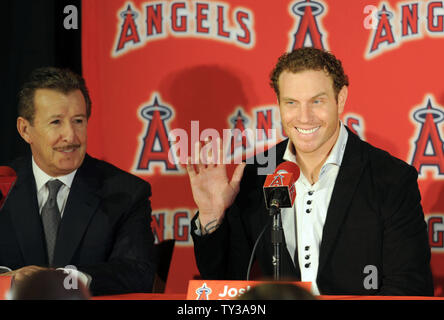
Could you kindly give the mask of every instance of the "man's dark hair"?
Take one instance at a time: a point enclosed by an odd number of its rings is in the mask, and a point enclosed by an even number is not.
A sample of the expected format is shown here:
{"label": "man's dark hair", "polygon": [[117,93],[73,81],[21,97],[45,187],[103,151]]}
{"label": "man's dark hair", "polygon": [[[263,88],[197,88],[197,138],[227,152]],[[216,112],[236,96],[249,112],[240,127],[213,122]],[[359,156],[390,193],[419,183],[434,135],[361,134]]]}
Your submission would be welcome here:
{"label": "man's dark hair", "polygon": [[324,70],[332,78],[336,101],[340,91],[344,85],[349,86],[348,76],[344,72],[341,61],[336,58],[332,53],[324,50],[310,47],[303,47],[282,55],[280,56],[276,65],[270,75],[270,85],[274,90],[279,100],[280,99],[280,95],[278,83],[279,77],[283,71],[288,71],[294,73],[309,70]]}
{"label": "man's dark hair", "polygon": [[81,91],[85,100],[87,117],[89,119],[91,112],[91,101],[88,90],[86,86],[85,81],[81,76],[68,69],[63,69],[52,67],[44,67],[33,70],[28,79],[22,87],[18,96],[18,115],[28,120],[32,125],[35,114],[34,100],[36,89],[50,89],[58,91],[64,94],[77,90]]}

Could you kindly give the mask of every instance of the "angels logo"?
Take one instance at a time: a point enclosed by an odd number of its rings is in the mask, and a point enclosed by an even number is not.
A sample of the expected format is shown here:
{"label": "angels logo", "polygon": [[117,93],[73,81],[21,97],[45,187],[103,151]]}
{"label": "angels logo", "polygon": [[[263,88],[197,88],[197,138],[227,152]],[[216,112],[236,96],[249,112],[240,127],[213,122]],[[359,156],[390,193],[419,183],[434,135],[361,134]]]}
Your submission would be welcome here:
{"label": "angels logo", "polygon": [[289,49],[291,51],[298,48],[305,47],[313,47],[321,49],[328,49],[325,39],[327,33],[324,30],[320,22],[320,18],[326,11],[326,5],[320,2],[309,0],[291,3],[290,8],[290,14],[297,17],[294,31],[291,32],[290,37],[291,45]]}
{"label": "angels logo", "polygon": [[256,121],[256,128],[258,129],[258,133],[257,140],[260,141],[264,141],[272,139],[268,134],[273,128],[273,110],[275,109],[269,108],[265,108],[267,109],[263,109],[257,110],[255,111]]}
{"label": "angels logo", "polygon": [[278,138],[276,125],[280,123],[280,119],[276,119],[275,107],[266,106],[253,108],[251,111],[254,115],[250,116],[245,112],[244,108],[239,106],[235,110],[227,119],[230,129],[223,129],[224,163],[240,163],[244,161],[251,164],[254,161],[265,166],[258,168],[258,175],[270,174],[274,171],[276,164],[275,149],[267,153],[263,152],[276,144]]}
{"label": "angels logo", "polygon": [[123,20],[116,50],[117,52],[123,49],[127,43],[131,43],[134,45],[140,44],[140,37],[137,25],[135,21],[139,15],[138,11],[133,10],[129,3],[126,10],[121,12],[120,16]]}
{"label": "angels logo", "polygon": [[372,38],[373,39],[370,48],[369,54],[374,54],[384,43],[388,47],[396,44],[395,39],[393,33],[392,26],[389,21],[394,17],[392,11],[387,10],[386,5],[383,5],[381,10],[378,13],[378,22],[377,27]]}
{"label": "angels logo", "polygon": [[192,245],[192,240],[190,234],[190,222],[195,210],[194,208],[175,208],[174,210],[168,209],[158,209],[152,212],[151,228],[153,232],[155,243],[160,243],[169,239],[175,239],[176,244],[185,245]]}
{"label": "angels logo", "polygon": [[364,120],[360,115],[353,113],[349,113],[345,115],[343,119],[343,123],[354,133],[359,136],[362,140],[366,140],[365,135],[365,124]]}
{"label": "angels logo", "polygon": [[161,104],[159,94],[155,93],[153,95],[152,102],[148,105],[143,107],[140,112],[141,118],[148,123],[147,124],[144,135],[141,139],[142,141],[140,150],[137,156],[137,165],[135,170],[139,173],[153,173],[151,166],[151,164],[158,163],[161,165],[161,169],[166,170],[166,172],[177,172],[179,169],[174,162],[169,161],[168,155],[171,147],[170,142],[168,139],[168,130],[167,121],[171,120],[173,116],[173,109],[167,106]]}
{"label": "angels logo", "polygon": [[278,174],[272,179],[274,180],[270,183],[270,187],[278,186],[282,186],[283,185],[283,181],[284,177],[282,174]]}
{"label": "angels logo", "polygon": [[197,297],[196,300],[209,300],[209,295],[210,295],[212,291],[211,288],[207,287],[207,285],[205,282],[201,287],[196,290]]}
{"label": "angels logo", "polygon": [[426,98],[424,104],[426,105],[413,111],[411,117],[417,124],[417,133],[413,143],[413,155],[411,158],[411,163],[418,171],[420,177],[425,177],[423,168],[428,167],[434,168],[435,178],[444,178],[444,159],[443,142],[438,124],[444,120],[444,112],[442,107],[438,107],[434,101],[433,96],[429,94]]}
{"label": "angels logo", "polygon": [[231,135],[230,147],[228,150],[229,155],[234,155],[239,148],[244,151],[252,147],[246,130],[246,125],[249,121],[242,110],[243,109],[238,109],[237,114],[233,117],[230,120],[233,125]]}
{"label": "angels logo", "polygon": [[444,225],[443,214],[434,214],[432,215],[428,215],[426,221],[428,227],[429,241],[430,246],[432,251],[439,252],[444,252]]}
{"label": "angels logo", "polygon": [[[249,49],[255,45],[255,33],[253,25],[254,17],[251,10],[239,7],[232,11],[227,4],[208,1],[157,1],[143,3],[139,11],[132,2],[128,2],[117,12],[118,20],[115,41],[111,54],[114,57],[127,53],[131,50],[145,45],[153,41],[170,37],[189,37],[220,41],[238,46],[242,48]],[[231,12],[232,18],[228,17]]]}
{"label": "angels logo", "polygon": [[[388,3],[382,2],[379,7],[371,5],[366,6],[364,13],[368,13],[368,8],[372,9],[370,13],[364,20],[364,27],[372,30],[365,56],[369,59],[387,51],[399,47],[403,42],[413,40],[422,39],[426,35],[433,37],[444,37],[444,5],[442,1],[423,1],[421,2],[415,1],[407,3],[399,3],[396,11],[392,9]],[[372,23],[368,23],[371,19]]]}

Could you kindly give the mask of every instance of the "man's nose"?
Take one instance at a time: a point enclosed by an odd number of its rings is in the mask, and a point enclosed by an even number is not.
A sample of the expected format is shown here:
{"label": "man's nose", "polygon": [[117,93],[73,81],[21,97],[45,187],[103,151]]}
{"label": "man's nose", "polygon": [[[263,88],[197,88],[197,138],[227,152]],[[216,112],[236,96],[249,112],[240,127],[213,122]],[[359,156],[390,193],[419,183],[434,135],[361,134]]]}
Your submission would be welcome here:
{"label": "man's nose", "polygon": [[63,127],[62,132],[62,137],[64,141],[69,142],[73,142],[75,135],[75,131],[73,126],[70,122],[66,122]]}
{"label": "man's nose", "polygon": [[307,123],[310,122],[311,116],[311,111],[308,105],[305,104],[301,106],[299,110],[299,121],[303,123]]}

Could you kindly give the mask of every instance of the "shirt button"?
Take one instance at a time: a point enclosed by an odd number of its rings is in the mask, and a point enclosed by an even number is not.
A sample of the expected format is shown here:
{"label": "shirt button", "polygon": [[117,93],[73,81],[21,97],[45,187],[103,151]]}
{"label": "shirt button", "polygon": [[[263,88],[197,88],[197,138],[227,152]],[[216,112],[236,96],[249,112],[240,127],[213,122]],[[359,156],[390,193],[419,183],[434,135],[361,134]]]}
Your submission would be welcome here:
{"label": "shirt button", "polygon": [[305,258],[307,261],[310,257],[310,255],[306,255]]}
{"label": "shirt button", "polygon": [[310,196],[313,195],[314,191],[309,191],[308,193]]}
{"label": "shirt button", "polygon": [[307,205],[311,205],[312,201],[310,200],[308,200],[307,203]]}
{"label": "shirt button", "polygon": [[310,246],[305,246],[305,250],[308,251],[310,248]]}
{"label": "shirt button", "polygon": [[306,213],[310,213],[311,211],[311,209],[306,209]]}
{"label": "shirt button", "polygon": [[306,263],[305,266],[305,268],[309,268],[311,263]]}

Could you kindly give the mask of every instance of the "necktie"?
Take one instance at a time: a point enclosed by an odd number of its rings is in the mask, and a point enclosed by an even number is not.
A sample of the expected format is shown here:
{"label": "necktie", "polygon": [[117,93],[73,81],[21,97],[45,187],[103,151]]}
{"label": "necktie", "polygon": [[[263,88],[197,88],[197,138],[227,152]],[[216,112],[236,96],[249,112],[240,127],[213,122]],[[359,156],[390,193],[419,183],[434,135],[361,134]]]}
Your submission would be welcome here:
{"label": "necktie", "polygon": [[49,195],[47,200],[42,209],[41,216],[45,235],[47,247],[48,259],[49,265],[52,266],[53,262],[55,245],[59,223],[61,219],[60,212],[57,203],[57,194],[60,188],[64,184],[58,180],[52,180],[47,182],[47,186],[49,190]]}

